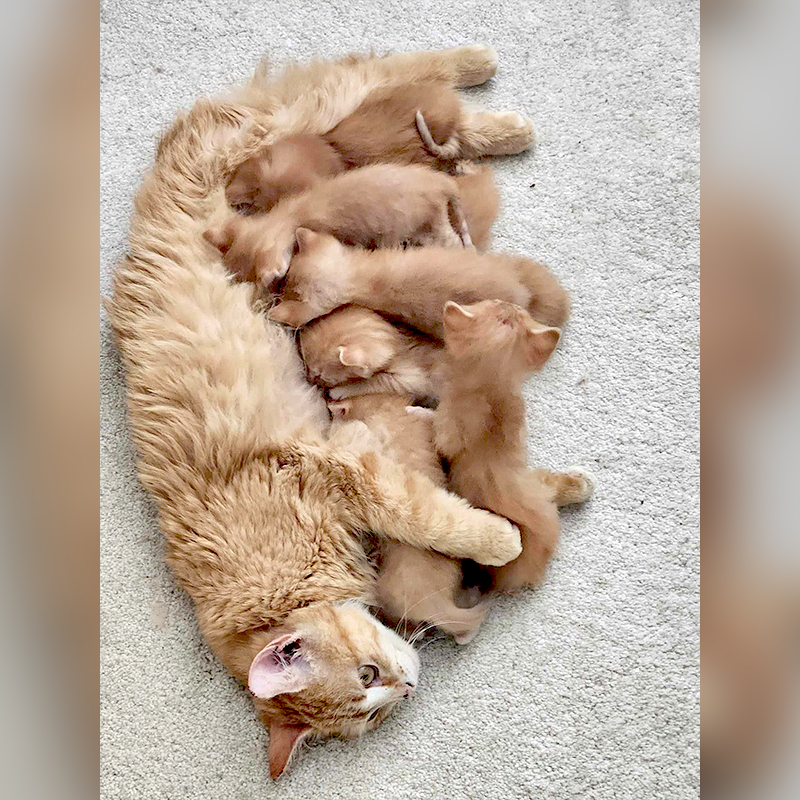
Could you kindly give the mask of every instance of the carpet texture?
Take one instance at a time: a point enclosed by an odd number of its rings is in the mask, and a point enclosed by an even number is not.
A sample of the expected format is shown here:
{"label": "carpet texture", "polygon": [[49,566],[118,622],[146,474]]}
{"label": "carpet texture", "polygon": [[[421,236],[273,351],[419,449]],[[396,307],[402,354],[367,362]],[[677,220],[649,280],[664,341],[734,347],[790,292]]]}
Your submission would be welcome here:
{"label": "carpet texture", "polygon": [[266,740],[245,691],[224,671],[199,636],[190,603],[162,562],[163,548],[153,505],[138,483],[125,410],[124,374],[105,319],[102,323],[101,473],[102,575],[102,786],[105,799],[246,800],[258,798],[613,798],[681,800],[698,797],[699,633],[699,58],[699,3],[631,0],[372,3],[367,0],[252,2],[245,0],[119,0],[102,8],[102,292],[108,293],[115,264],[124,251],[133,193],[152,159],[157,139],[180,109],[247,76],[265,51],[275,64],[353,51],[429,49],[476,42],[492,44],[500,55],[499,75],[467,96],[494,110],[518,109],[534,118],[539,138],[535,152],[494,162],[503,201],[494,247],[533,255],[551,265],[572,293],[575,312],[553,361],[527,388],[530,460],[552,467],[587,466],[598,478],[597,496],[583,508],[565,513],[562,546],[543,588],[502,599],[490,614],[476,640],[462,649],[447,639],[424,645],[420,691],[378,730],[357,742],[334,741],[306,748],[277,786],[267,778]]}

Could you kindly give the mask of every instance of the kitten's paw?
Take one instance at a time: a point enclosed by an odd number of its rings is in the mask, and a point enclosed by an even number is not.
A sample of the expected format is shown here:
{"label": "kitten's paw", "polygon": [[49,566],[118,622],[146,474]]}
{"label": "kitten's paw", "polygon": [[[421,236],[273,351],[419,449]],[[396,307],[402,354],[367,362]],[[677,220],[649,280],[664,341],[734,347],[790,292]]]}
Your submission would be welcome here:
{"label": "kitten's paw", "polygon": [[570,495],[570,502],[575,503],[583,502],[590,498],[594,492],[596,485],[596,480],[593,475],[582,467],[577,466],[566,469],[565,473],[572,481],[572,485]]}
{"label": "kitten's paw", "polygon": [[502,566],[516,559],[522,552],[520,533],[519,529],[507,520],[484,511],[489,520],[487,526],[483,531],[483,536],[469,557],[478,563],[490,566]]}

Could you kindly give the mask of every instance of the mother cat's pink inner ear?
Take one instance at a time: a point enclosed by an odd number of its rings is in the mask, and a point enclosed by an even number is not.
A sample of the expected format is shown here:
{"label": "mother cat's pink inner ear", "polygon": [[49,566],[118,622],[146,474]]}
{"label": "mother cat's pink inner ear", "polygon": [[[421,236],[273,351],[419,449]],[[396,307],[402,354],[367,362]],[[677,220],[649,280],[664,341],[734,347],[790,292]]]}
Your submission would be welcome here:
{"label": "mother cat's pink inner ear", "polygon": [[253,694],[262,699],[269,699],[279,694],[298,692],[305,688],[309,681],[309,665],[305,653],[305,645],[297,636],[289,634],[274,640],[261,650],[251,663],[248,678],[248,687]]}

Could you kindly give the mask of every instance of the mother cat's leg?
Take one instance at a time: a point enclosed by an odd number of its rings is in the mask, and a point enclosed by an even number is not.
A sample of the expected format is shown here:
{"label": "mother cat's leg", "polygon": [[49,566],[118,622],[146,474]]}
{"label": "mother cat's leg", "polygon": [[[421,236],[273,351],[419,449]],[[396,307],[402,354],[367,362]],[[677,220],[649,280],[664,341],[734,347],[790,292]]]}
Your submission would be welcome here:
{"label": "mother cat's leg", "polygon": [[492,48],[484,45],[475,44],[439,50],[392,54],[379,60],[382,67],[395,74],[403,84],[420,81],[445,80],[458,88],[475,86],[483,83],[496,74],[498,62],[497,52]]}
{"label": "mother cat's leg", "polygon": [[515,559],[521,552],[519,531],[505,519],[485,511],[473,508],[463,499],[437,486],[420,473],[407,469],[372,451],[358,454],[334,453],[321,463],[321,469],[332,472],[329,482],[339,494],[336,499],[345,516],[347,523],[354,531],[368,530],[419,548],[434,550],[456,558],[470,558],[482,564],[498,566]]}
{"label": "mother cat's leg", "polygon": [[485,156],[507,155],[518,154],[532,147],[535,142],[534,122],[517,112],[482,111],[465,112],[459,127],[460,149],[460,157],[473,158]]}

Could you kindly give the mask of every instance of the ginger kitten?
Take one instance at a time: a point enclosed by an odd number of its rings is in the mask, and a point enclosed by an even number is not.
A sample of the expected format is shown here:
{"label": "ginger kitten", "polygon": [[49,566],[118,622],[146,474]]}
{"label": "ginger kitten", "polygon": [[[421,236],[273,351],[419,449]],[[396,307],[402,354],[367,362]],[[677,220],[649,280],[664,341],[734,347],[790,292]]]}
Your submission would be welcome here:
{"label": "ginger kitten", "polygon": [[338,174],[346,170],[378,163],[421,164],[452,172],[455,159],[461,157],[459,127],[462,117],[460,97],[452,87],[440,82],[426,82],[396,89],[374,92],[352,113],[325,135],[299,134],[282,139],[243,162],[234,172],[226,188],[227,200],[233,209],[247,214],[268,212],[281,198],[307,190],[318,180]]}
{"label": "ginger kitten", "polygon": [[520,557],[505,566],[491,569],[493,588],[503,591],[539,583],[555,549],[559,535],[558,505],[586,500],[594,488],[589,477],[579,469],[564,473],[527,469],[525,446],[525,410],[520,388],[527,377],[544,365],[559,342],[559,329],[540,324],[519,306],[498,300],[488,300],[465,307],[448,301],[443,314],[446,347],[441,369],[441,401],[434,416],[435,440],[439,453],[449,464],[448,487],[474,505],[507,517],[520,527],[523,547]]}
{"label": "ginger kitten", "polygon": [[267,216],[234,217],[220,227],[205,230],[204,237],[222,252],[226,265],[242,279],[259,281],[266,287],[285,276],[297,246],[296,229],[303,228],[325,232],[350,245],[359,245],[367,248],[438,245],[447,248],[471,248],[471,241],[460,203],[457,183],[449,176],[422,166],[375,165],[356,170],[319,182],[305,192],[282,199]]}
{"label": "ginger kitten", "polygon": [[365,394],[388,392],[410,395],[417,399],[437,397],[438,393],[432,376],[443,350],[441,343],[404,327],[395,325],[369,309],[357,306],[345,306],[323,317],[318,318],[302,329],[299,334],[300,349],[310,381],[328,389],[328,396],[334,400]]}
{"label": "ginger kitten", "polygon": [[446,302],[473,303],[486,299],[497,298],[522,306],[536,319],[547,325],[562,327],[568,313],[568,295],[555,277],[545,266],[525,257],[498,253],[480,254],[471,248],[457,250],[435,247],[402,250],[392,249],[369,251],[343,246],[335,237],[300,228],[296,232],[298,251],[291,262],[281,295],[282,301],[269,312],[270,319],[295,327],[300,327],[342,305],[354,303],[398,319],[421,332],[439,339],[443,338],[442,308]]}
{"label": "ginger kitten", "polygon": [[[376,597],[386,620],[397,629],[402,622],[407,632],[422,623],[434,625],[454,636],[458,643],[465,644],[474,637],[488,610],[489,601],[463,590],[464,577],[460,561],[435,552],[384,539],[382,544],[376,587]],[[422,473],[438,486],[445,486],[445,477],[434,443],[433,413],[422,408],[422,413],[408,413],[407,408],[412,399],[409,395],[383,393],[363,395],[328,404],[335,426],[359,420],[368,426],[380,444],[383,453],[404,466]]]}

